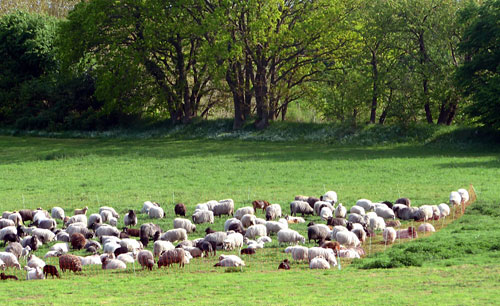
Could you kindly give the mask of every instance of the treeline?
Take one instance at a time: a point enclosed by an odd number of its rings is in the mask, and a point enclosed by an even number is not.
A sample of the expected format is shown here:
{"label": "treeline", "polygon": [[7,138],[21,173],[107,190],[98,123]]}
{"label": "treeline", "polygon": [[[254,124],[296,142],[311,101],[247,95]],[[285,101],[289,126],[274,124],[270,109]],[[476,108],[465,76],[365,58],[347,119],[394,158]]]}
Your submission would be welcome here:
{"label": "treeline", "polygon": [[424,122],[449,125],[453,122],[478,122],[498,127],[499,118],[500,82],[497,69],[500,62],[499,39],[500,1],[416,0],[312,0],[308,1],[262,0],[177,1],[91,0],[72,5],[75,1],[54,1],[38,15],[33,7],[17,7],[31,12],[4,10],[0,20],[0,119],[2,125],[25,129],[103,129],[142,120],[169,120],[173,123],[188,123],[195,117],[206,118],[218,109],[231,110],[236,130],[251,122],[261,130],[274,120],[285,120],[290,106],[297,103],[315,110],[326,120],[352,124],[365,123]]}

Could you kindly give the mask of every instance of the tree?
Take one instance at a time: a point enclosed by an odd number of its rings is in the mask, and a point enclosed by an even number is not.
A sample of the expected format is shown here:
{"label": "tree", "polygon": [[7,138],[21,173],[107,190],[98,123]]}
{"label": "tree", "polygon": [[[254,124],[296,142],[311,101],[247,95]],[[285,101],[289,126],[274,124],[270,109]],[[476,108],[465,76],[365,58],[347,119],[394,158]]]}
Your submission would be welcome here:
{"label": "tree", "polygon": [[458,84],[472,100],[472,104],[466,109],[470,116],[476,119],[483,124],[491,126],[500,130],[500,25],[500,1],[496,0],[485,1],[481,6],[471,4],[461,12],[461,22],[468,24],[459,47],[460,52],[468,59],[460,66],[457,72],[457,78]]}

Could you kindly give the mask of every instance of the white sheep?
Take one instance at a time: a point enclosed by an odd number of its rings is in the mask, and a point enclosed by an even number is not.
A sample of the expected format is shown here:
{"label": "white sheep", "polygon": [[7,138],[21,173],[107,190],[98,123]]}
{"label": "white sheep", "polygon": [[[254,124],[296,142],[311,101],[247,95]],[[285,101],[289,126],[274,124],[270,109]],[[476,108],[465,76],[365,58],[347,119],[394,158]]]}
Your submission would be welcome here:
{"label": "white sheep", "polygon": [[396,239],[396,231],[394,228],[390,227],[386,227],[383,232],[383,238],[386,243],[391,243],[392,245]]}
{"label": "white sheep", "polygon": [[159,207],[154,207],[154,206],[149,209],[148,214],[149,217],[155,219],[160,219],[164,218],[164,212],[163,208]]}
{"label": "white sheep", "polygon": [[25,247],[24,247],[21,252],[21,256],[20,257],[25,259],[31,254],[31,250],[32,251],[30,246],[29,245]]}
{"label": "white sheep", "polygon": [[332,240],[336,240],[336,236],[338,232],[344,231],[348,231],[348,230],[345,226],[337,225],[338,226],[334,226],[331,233],[331,238]]}
{"label": "white sheep", "polygon": [[90,233],[89,229],[87,228],[85,224],[81,223],[77,222],[79,223],[74,223],[69,225],[66,229],[66,233],[71,237],[74,233],[79,233],[85,236],[89,233]]}
{"label": "white sheep", "polygon": [[195,211],[192,216],[192,219],[195,224],[209,223],[213,224],[214,222],[214,215],[212,211],[196,210]]}
{"label": "white sheep", "polygon": [[17,235],[17,230],[15,226],[8,226],[1,229],[0,230],[0,240],[4,240],[4,237],[9,234],[13,235]]}
{"label": "white sheep", "polygon": [[62,253],[63,254],[65,254],[69,252],[68,244],[66,243],[57,243],[50,247],[49,251],[58,251]]}
{"label": "white sheep", "polygon": [[434,212],[432,206],[428,205],[423,205],[419,207],[419,210],[423,213],[424,217],[424,221],[431,220],[433,217]]}
{"label": "white sheep", "polygon": [[266,236],[261,236],[263,237],[259,237],[257,240],[257,243],[271,243],[272,241],[272,239],[270,237]]}
{"label": "white sheep", "polygon": [[253,225],[257,224],[256,221],[256,216],[252,214],[245,214],[241,219],[241,223],[244,228],[247,228]]}
{"label": "white sheep", "polygon": [[47,243],[53,241],[55,238],[55,234],[51,231],[50,230],[37,228],[33,230],[32,235],[38,237],[39,240],[43,243]]}
{"label": "white sheep", "polygon": [[45,212],[43,211],[37,211],[33,216],[33,223],[37,223],[41,221],[49,218]]}
{"label": "white sheep", "polygon": [[338,251],[338,256],[342,258],[349,258],[353,259],[358,258],[359,260],[360,256],[359,253],[354,249],[342,249]]}
{"label": "white sheep", "polygon": [[110,219],[113,218],[113,215],[111,211],[107,210],[104,210],[99,213],[102,219],[102,222],[109,222]]}
{"label": "white sheep", "polygon": [[445,217],[450,215],[450,208],[446,203],[442,203],[438,205],[438,206],[440,213],[440,217]]}
{"label": "white sheep", "polygon": [[393,210],[386,205],[384,203],[383,205],[379,205],[375,207],[375,212],[377,215],[378,216],[384,219],[395,219],[395,215]]}
{"label": "white sheep", "polygon": [[329,218],[333,217],[333,213],[331,209],[328,207],[324,207],[321,209],[320,216],[323,220],[327,220]]}
{"label": "white sheep", "polygon": [[95,222],[95,224],[99,224],[103,223],[102,216],[99,214],[91,214],[88,219],[87,226],[88,227],[90,228]]}
{"label": "white sheep", "polygon": [[110,225],[116,227],[118,222],[118,219],[114,217],[112,217],[108,220]]}
{"label": "white sheep", "polygon": [[334,211],[335,209],[333,205],[329,202],[325,201],[316,201],[314,204],[313,208],[315,216],[316,215],[320,215],[320,213],[322,206],[326,206],[330,208],[330,210]]}
{"label": "white sheep", "polygon": [[309,265],[310,269],[330,269],[330,265],[324,258],[320,257],[316,257],[309,262]]}
{"label": "white sheep", "polygon": [[336,266],[337,262],[333,250],[329,248],[314,247],[310,247],[308,251],[308,260],[310,261],[314,259],[319,257],[324,259],[334,266]]}
{"label": "white sheep", "polygon": [[272,204],[267,207],[266,208],[266,220],[268,221],[277,219],[281,217],[282,217],[282,210],[280,204]]}
{"label": "white sheep", "polygon": [[18,269],[21,269],[21,267],[16,256],[13,254],[9,252],[0,252],[0,260],[4,262],[5,267],[14,267]]}
{"label": "white sheep", "polygon": [[13,226],[11,227],[15,227],[15,223],[12,220],[8,219],[0,218],[0,229],[2,229],[6,227]]}
{"label": "white sheep", "polygon": [[159,207],[159,205],[157,203],[149,201],[145,201],[141,210],[141,214],[142,213],[148,214],[151,207]]}
{"label": "white sheep", "polygon": [[342,245],[349,247],[356,247],[360,246],[360,242],[358,238],[354,233],[347,231],[341,231],[336,234],[336,241],[337,241]]}
{"label": "white sheep", "polygon": [[418,227],[418,231],[421,232],[435,232],[435,229],[433,225],[429,223],[423,223]]}
{"label": "white sheep", "polygon": [[27,280],[31,280],[44,279],[44,275],[42,269],[43,268],[38,267],[32,268],[28,266],[25,266],[24,268],[27,272]]}
{"label": "white sheep", "polygon": [[125,239],[121,239],[121,240],[119,243],[121,247],[126,247],[129,252],[134,252],[140,250],[141,250],[144,248],[141,242],[137,240],[128,238],[123,238]]}
{"label": "white sheep", "polygon": [[129,253],[125,253],[118,255],[116,259],[121,261],[126,264],[131,264],[135,262],[133,255],[132,255]]}
{"label": "white sheep", "polygon": [[456,191],[460,194],[461,198],[461,203],[464,204],[468,202],[469,200],[469,194],[467,190],[465,189],[459,189]]}
{"label": "white sheep", "polygon": [[63,220],[65,218],[65,214],[64,210],[60,207],[53,207],[51,210],[51,217],[55,219],[58,219]]}
{"label": "white sheep", "polygon": [[211,210],[209,209],[207,204],[205,203],[199,203],[201,204],[197,204],[195,208],[195,212],[197,210],[203,211],[207,211]]}
{"label": "white sheep", "polygon": [[155,257],[159,257],[162,253],[166,251],[175,249],[175,246],[169,241],[158,240],[154,242],[153,253]]}
{"label": "white sheep", "polygon": [[91,265],[101,265],[102,263],[99,255],[92,255],[84,257],[79,256],[82,266]]}
{"label": "white sheep", "polygon": [[242,223],[239,219],[233,218],[229,218],[231,219],[227,219],[224,224],[224,231],[228,231],[230,226],[234,224],[240,224],[242,228],[243,227]]}
{"label": "white sheep", "polygon": [[101,224],[96,230],[95,233],[97,237],[108,236],[119,236],[120,232],[117,228],[110,225],[105,224]]}
{"label": "white sheep", "polygon": [[106,206],[101,206],[99,210],[99,213],[100,215],[102,211],[107,210],[112,212],[113,217],[118,218],[119,218],[119,216],[117,212],[116,212],[114,208]]}
{"label": "white sheep", "polygon": [[231,233],[227,235],[226,239],[224,239],[223,244],[223,249],[226,250],[232,250],[237,248],[241,248],[243,245],[243,235],[239,233]]}
{"label": "white sheep", "polygon": [[16,225],[24,224],[23,223],[23,221],[21,215],[17,212],[13,212],[15,213],[10,214],[8,219],[12,220]]}
{"label": "white sheep", "polygon": [[462,200],[462,198],[460,194],[456,191],[452,191],[450,194],[450,198],[449,199],[450,205],[454,206],[456,205],[460,205]]}
{"label": "white sheep", "polygon": [[327,191],[321,198],[322,201],[328,201],[334,203],[334,204],[337,203],[338,199],[337,194],[335,191]]}
{"label": "white sheep", "polygon": [[188,238],[187,231],[183,228],[179,228],[175,229],[169,230],[162,235],[161,235],[160,239],[163,240],[172,242],[179,241],[187,240]]}
{"label": "white sheep", "polygon": [[254,225],[249,227],[246,232],[245,235],[245,237],[252,239],[254,239],[258,236],[267,236],[267,230],[265,225],[259,224],[258,225]]}
{"label": "white sheep", "polygon": [[313,214],[314,210],[311,207],[307,202],[299,201],[294,201],[290,203],[290,209],[291,213],[289,213],[293,216],[296,216],[298,212],[299,213],[303,216],[306,214]]}
{"label": "white sheep", "polygon": [[300,243],[304,244],[305,242],[305,238],[296,231],[291,229],[285,229],[281,230],[277,233],[278,239],[279,244],[284,243],[292,243],[296,244]]}
{"label": "white sheep", "polygon": [[290,253],[292,254],[292,258],[297,261],[301,261],[308,260],[308,253],[309,249],[307,247],[303,246],[295,245],[297,246],[290,246],[285,249],[285,253]]}
{"label": "white sheep", "polygon": [[381,217],[377,217],[370,219],[369,227],[373,230],[381,230],[385,229],[385,220]]}
{"label": "white sheep", "polygon": [[359,206],[355,205],[351,207],[350,212],[351,213],[355,213],[360,215],[363,216],[366,214],[365,209],[361,206]]}
{"label": "white sheep", "polygon": [[103,252],[109,254],[114,253],[115,250],[121,247],[121,245],[119,243],[111,241],[111,242],[103,243]]}
{"label": "white sheep", "polygon": [[255,221],[255,225],[260,224],[265,225],[267,221],[266,220],[262,218],[257,218],[256,216]]}
{"label": "white sheep", "polygon": [[234,217],[240,220],[241,220],[242,217],[247,214],[254,215],[255,213],[254,208],[250,206],[246,206],[248,207],[244,207],[240,208],[235,212]]}
{"label": "white sheep", "polygon": [[237,256],[235,255],[222,255],[219,257],[220,261],[214,266],[229,267],[238,267],[245,266],[245,264],[243,260]]}
{"label": "white sheep", "polygon": [[280,219],[285,221],[267,221],[266,224],[266,228],[268,235],[270,235],[274,233],[277,234],[280,230],[287,229],[288,229],[288,222],[284,219]]}
{"label": "white sheep", "polygon": [[44,266],[46,265],[44,261],[33,254],[31,254],[28,259],[28,261],[27,265],[32,268],[39,267],[43,269]]}
{"label": "white sheep", "polygon": [[345,217],[347,214],[347,208],[345,208],[340,202],[339,207],[338,205],[336,209],[335,207],[335,218],[345,218]]}
{"label": "white sheep", "polygon": [[126,265],[123,261],[116,259],[105,259],[105,262],[103,262],[102,267],[104,269],[126,269]]}
{"label": "white sheep", "polygon": [[71,225],[70,224],[79,222],[80,223],[87,224],[87,219],[86,215],[80,214],[79,215],[75,215],[69,218],[67,222],[64,224],[67,226]]}
{"label": "white sheep", "polygon": [[173,222],[173,225],[174,229],[181,228],[185,229],[187,233],[191,233],[196,231],[196,225],[192,224],[190,220],[181,218],[175,218]]}
{"label": "white sheep", "polygon": [[5,270],[6,268],[6,264],[2,261],[4,260],[0,259],[0,270]]}
{"label": "white sheep", "polygon": [[264,248],[264,243],[262,242],[258,242],[254,240],[248,240],[246,243],[249,249],[260,249]]}
{"label": "white sheep", "polygon": [[373,210],[374,206],[372,202],[372,201],[365,199],[360,199],[356,202],[356,206],[360,206],[364,208],[365,212],[367,212]]}
{"label": "white sheep", "polygon": [[214,216],[219,216],[219,217],[224,214],[225,215],[233,215],[234,213],[234,201],[231,199],[227,199],[223,200],[220,200],[218,204],[213,207],[213,210]]}

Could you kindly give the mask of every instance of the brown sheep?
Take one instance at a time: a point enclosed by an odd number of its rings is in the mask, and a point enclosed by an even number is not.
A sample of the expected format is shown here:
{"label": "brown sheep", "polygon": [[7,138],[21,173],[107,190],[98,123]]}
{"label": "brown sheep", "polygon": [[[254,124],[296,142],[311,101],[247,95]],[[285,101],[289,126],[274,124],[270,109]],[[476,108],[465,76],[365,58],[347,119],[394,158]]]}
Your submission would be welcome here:
{"label": "brown sheep", "polygon": [[130,236],[136,237],[140,237],[140,231],[139,229],[125,228],[127,227],[123,228],[123,232]]}
{"label": "brown sheep", "polygon": [[409,207],[411,207],[411,202],[409,198],[400,198],[395,201],[395,204],[401,204],[405,205]]}
{"label": "brown sheep", "polygon": [[69,254],[66,254],[59,257],[59,266],[62,271],[65,272],[65,270],[69,270],[75,272],[82,271],[81,262],[79,258],[77,256]]}
{"label": "brown sheep", "polygon": [[70,238],[70,241],[73,249],[80,250],[84,248],[86,244],[86,239],[84,235],[80,233],[73,233]]}
{"label": "brown sheep", "polygon": [[86,215],[88,209],[87,205],[85,208],[81,209],[75,209],[74,211],[74,215],[80,215],[78,214]]}
{"label": "brown sheep", "polygon": [[262,209],[264,211],[271,204],[267,201],[263,200],[256,200],[252,202],[253,207],[255,212],[257,211],[257,208]]}
{"label": "brown sheep", "polygon": [[320,246],[322,248],[328,248],[333,250],[335,254],[340,250],[340,244],[336,241],[325,241],[327,242],[323,242]]}
{"label": "brown sheep", "polygon": [[177,203],[174,208],[175,213],[176,217],[177,215],[184,216],[186,215],[186,211],[187,211],[185,204],[181,203]]}
{"label": "brown sheep", "polygon": [[308,197],[307,201],[306,201],[311,207],[312,208],[314,209],[314,204],[318,201],[320,201],[320,199],[315,197]]}
{"label": "brown sheep", "polygon": [[241,250],[241,254],[251,255],[256,253],[255,249],[253,248],[246,248]]}
{"label": "brown sheep", "polygon": [[19,214],[21,215],[23,223],[27,221],[33,221],[33,217],[34,215],[37,211],[35,209],[35,211],[27,209],[21,209],[23,210],[19,210]]}
{"label": "brown sheep", "polygon": [[18,280],[18,278],[16,276],[12,275],[7,275],[2,272],[1,274],[0,272],[0,279],[3,280],[11,279]]}
{"label": "brown sheep", "polygon": [[45,265],[43,268],[43,272],[46,279],[49,273],[54,279],[54,276],[58,276],[56,277],[60,278],[58,271],[56,267],[52,265]]}
{"label": "brown sheep", "polygon": [[278,268],[279,271],[279,269],[290,270],[289,262],[288,259],[284,259],[280,264]]}
{"label": "brown sheep", "polygon": [[327,221],[327,225],[334,226],[347,226],[347,220],[343,218],[338,218],[328,217]]}
{"label": "brown sheep", "polygon": [[398,220],[390,220],[386,221],[386,227],[393,227],[393,228],[401,226],[401,222]]}
{"label": "brown sheep", "polygon": [[152,253],[150,251],[146,250],[143,250],[138,253],[138,261],[142,268],[146,267],[151,271],[154,265],[154,257]]}
{"label": "brown sheep", "polygon": [[168,250],[161,255],[158,262],[158,268],[165,266],[169,267],[171,265],[175,263],[179,263],[179,267],[184,267],[185,261],[185,254],[183,249],[181,248],[177,248],[172,250]]}

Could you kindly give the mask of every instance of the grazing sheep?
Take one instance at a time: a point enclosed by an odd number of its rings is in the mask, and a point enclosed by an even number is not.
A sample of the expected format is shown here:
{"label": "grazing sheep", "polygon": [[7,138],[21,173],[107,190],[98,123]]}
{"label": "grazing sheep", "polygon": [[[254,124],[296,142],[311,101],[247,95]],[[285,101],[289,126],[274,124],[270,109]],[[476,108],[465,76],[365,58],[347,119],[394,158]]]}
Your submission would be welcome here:
{"label": "grazing sheep", "polygon": [[375,231],[376,230],[382,230],[386,227],[384,219],[381,217],[377,217],[375,218],[370,219],[370,223],[369,224],[370,228]]}
{"label": "grazing sheep", "polygon": [[332,249],[327,248],[315,247],[310,247],[308,251],[308,258],[309,262],[310,262],[316,258],[322,258],[332,265],[336,267],[337,263],[334,252]]}
{"label": "grazing sheep", "polygon": [[286,270],[290,270],[290,267],[288,259],[284,259],[280,264],[279,263],[278,270],[282,269]]}
{"label": "grazing sheep", "polygon": [[120,232],[117,228],[110,225],[105,224],[101,224],[96,230],[95,232],[97,237],[108,236],[113,236],[118,237],[120,233]]}
{"label": "grazing sheep", "polygon": [[[115,257],[117,257],[122,254],[125,254],[129,252],[129,250],[127,246],[118,245],[118,247],[114,249],[113,253]],[[105,244],[104,246],[104,250],[106,250],[108,245],[109,244]]]}
{"label": "grazing sheep", "polygon": [[327,220],[327,225],[332,226],[344,226],[344,228],[347,224],[347,220],[342,218],[330,218],[328,219]]}
{"label": "grazing sheep", "polygon": [[330,202],[324,201],[318,201],[314,203],[314,208],[313,206],[314,214],[316,215],[320,215],[320,212],[322,208],[326,206],[332,210],[332,213],[335,209],[334,207]]}
{"label": "grazing sheep", "polygon": [[32,218],[33,223],[37,223],[42,220],[50,218],[50,214],[46,211],[40,208],[34,211],[33,212],[33,220]]}
{"label": "grazing sheep", "polygon": [[213,207],[213,211],[214,215],[219,217],[222,215],[229,215],[233,216],[234,214],[234,201],[231,199],[227,199],[225,200],[220,200],[218,204]]}
{"label": "grazing sheep", "polygon": [[160,239],[163,240],[172,242],[179,241],[187,240],[188,238],[187,231],[183,228],[178,228],[170,230],[169,230],[162,235],[161,235]]}
{"label": "grazing sheep", "polygon": [[184,267],[184,265],[186,261],[186,255],[183,249],[177,248],[172,250],[168,250],[161,255],[158,262],[158,268],[160,268],[163,266],[169,267],[171,265],[175,263],[179,263],[179,267]]}
{"label": "grazing sheep", "polygon": [[308,253],[309,249],[307,247],[301,246],[295,245],[297,246],[292,246],[288,247],[285,249],[285,253],[291,253],[292,255],[293,260],[299,261],[303,261],[308,260]]}
{"label": "grazing sheep", "polygon": [[386,227],[393,227],[393,228],[401,226],[401,222],[398,220],[390,220],[386,221]]}
{"label": "grazing sheep", "polygon": [[395,229],[391,227],[386,227],[383,232],[383,238],[386,243],[388,243],[393,244],[396,239],[397,234]]}
{"label": "grazing sheep", "polygon": [[119,216],[117,212],[116,212],[114,208],[106,206],[102,206],[104,207],[100,207],[99,212],[100,215],[102,211],[106,210],[111,211],[111,212],[113,216],[113,217],[118,218],[119,218]]}
{"label": "grazing sheep", "polygon": [[331,232],[327,225],[321,224],[317,224],[315,225],[310,226],[307,228],[308,236],[308,243],[312,239],[318,242],[321,240],[326,240],[331,234]]}
{"label": "grazing sheep", "polygon": [[424,212],[420,211],[418,207],[414,207],[400,206],[396,204],[397,205],[394,205],[393,209],[395,213],[396,217],[402,220],[410,220],[412,219],[416,221],[424,219]]}
{"label": "grazing sheep", "polygon": [[295,230],[287,229],[283,229],[277,233],[278,239],[279,244],[284,243],[292,243],[296,244],[300,243],[304,244],[305,242],[305,238],[296,231]]}
{"label": "grazing sheep", "polygon": [[309,263],[309,268],[312,269],[330,269],[330,264],[324,258],[320,257],[315,257],[317,258],[313,258]]}
{"label": "grazing sheep", "polygon": [[[156,232],[161,232],[161,228],[157,225],[152,223],[144,223],[146,224],[142,224],[140,228],[140,237],[148,237],[153,238]],[[130,229],[126,231],[129,232],[130,230]]]}
{"label": "grazing sheep", "polygon": [[9,215],[8,219],[12,220],[15,224],[16,226],[22,224],[23,222],[23,220],[21,216],[18,212],[13,212],[13,213]]}
{"label": "grazing sheep", "polygon": [[126,264],[133,264],[135,261],[133,254],[134,253],[124,253],[117,256],[116,259],[121,261]]}
{"label": "grazing sheep", "polygon": [[187,234],[188,233],[196,232],[196,225],[192,224],[190,220],[186,219],[179,218],[175,218],[173,222],[173,225],[174,229],[182,228],[186,230]]}
{"label": "grazing sheep", "polygon": [[203,251],[197,247],[190,247],[186,246],[188,247],[182,247],[185,251],[189,252],[189,253],[192,257],[193,258],[203,257]]}
{"label": "grazing sheep", "polygon": [[394,204],[402,204],[408,207],[411,207],[411,202],[409,198],[403,197],[405,198],[400,198],[396,200]]}
{"label": "grazing sheep", "polygon": [[55,235],[52,231],[38,228],[33,230],[32,235],[38,237],[39,240],[43,243],[47,243],[52,241],[55,239]]}
{"label": "grazing sheep", "polygon": [[196,224],[209,223],[213,224],[214,222],[214,214],[212,211],[198,210],[193,213],[192,218],[193,222]]}
{"label": "grazing sheep", "polygon": [[126,265],[123,261],[116,259],[111,259],[107,257],[103,257],[105,258],[102,258],[102,264],[101,268],[106,270],[125,269],[126,269]]}
{"label": "grazing sheep", "polygon": [[320,201],[320,199],[315,197],[308,197],[306,201],[304,202],[307,202],[311,208],[314,208],[315,203],[319,201]]}
{"label": "grazing sheep", "polygon": [[304,218],[300,217],[294,217],[286,215],[285,214],[285,218],[289,224],[292,224],[305,223],[305,222]]}
{"label": "grazing sheep", "polygon": [[103,223],[103,219],[101,215],[99,214],[91,214],[88,219],[87,223],[87,227],[90,228],[94,228],[94,224],[101,224]]}
{"label": "grazing sheep", "polygon": [[327,191],[324,195],[320,197],[321,201],[328,201],[333,203],[333,204],[337,203],[338,197],[337,198],[337,193],[334,191]]}
{"label": "grazing sheep", "polygon": [[445,217],[450,215],[450,208],[446,203],[442,203],[438,205],[438,206],[440,213],[440,217]]}
{"label": "grazing sheep", "polygon": [[74,211],[74,215],[86,215],[87,211],[88,211],[88,207],[87,206],[82,209],[75,209]]}
{"label": "grazing sheep", "polygon": [[164,218],[164,212],[163,208],[159,207],[154,207],[154,206],[150,208],[148,212],[148,216],[151,218],[157,219],[161,219]]}
{"label": "grazing sheep", "polygon": [[290,209],[291,213],[289,213],[293,216],[296,216],[298,212],[299,213],[303,215],[302,216],[303,218],[305,214],[313,214],[314,210],[315,209],[311,208],[307,202],[299,201],[294,201],[290,203]]}
{"label": "grazing sheep", "polygon": [[4,262],[5,267],[14,267],[18,269],[21,269],[21,267],[16,256],[13,254],[9,252],[0,252],[0,260]]}
{"label": "grazing sheep", "polygon": [[24,269],[25,270],[27,271],[27,278],[25,279],[29,280],[44,279],[44,275],[42,269],[38,267],[32,268],[28,266],[25,266]]}
{"label": "grazing sheep", "polygon": [[10,242],[8,246],[6,247],[5,252],[9,252],[15,255],[18,260],[20,258],[23,251],[23,248],[21,244],[17,242]]}
{"label": "grazing sheep", "polygon": [[355,205],[351,207],[350,212],[351,213],[355,213],[360,215],[363,216],[366,214],[365,209],[361,206],[359,206]]}
{"label": "grazing sheep", "polygon": [[45,265],[43,268],[43,273],[46,279],[49,273],[54,279],[54,276],[57,276],[57,278],[60,278],[59,273],[56,267],[52,265]]}
{"label": "grazing sheep", "polygon": [[320,212],[320,216],[323,220],[327,220],[328,218],[333,217],[333,213],[331,209],[328,207],[323,207]]}
{"label": "grazing sheep", "polygon": [[142,250],[137,254],[139,264],[141,265],[143,269],[146,267],[151,271],[154,265],[154,258],[152,253],[148,250]]}
{"label": "grazing sheep", "polygon": [[151,207],[159,207],[159,205],[158,203],[149,201],[145,201],[141,210],[141,214],[142,213],[148,214]]}
{"label": "grazing sheep", "polygon": [[92,256],[80,257],[79,257],[81,261],[82,266],[91,265],[101,265],[102,263],[101,259],[99,255],[90,255]]}
{"label": "grazing sheep", "polygon": [[131,227],[137,225],[137,217],[134,211],[130,209],[128,213],[124,215],[124,224],[125,226],[129,226]]}
{"label": "grazing sheep", "polygon": [[55,219],[58,219],[63,220],[65,218],[65,214],[64,210],[60,207],[53,207],[51,211],[51,217]]}
{"label": "grazing sheep", "polygon": [[196,245],[204,254],[205,257],[208,257],[212,252],[214,257],[216,254],[216,248],[215,244],[210,243],[212,242],[202,240],[198,243]]}
{"label": "grazing sheep", "polygon": [[36,256],[37,255],[31,254],[30,254],[28,258],[27,266],[28,266],[32,268],[38,267],[42,268],[45,266],[45,262],[41,259]]}
{"label": "grazing sheep", "polygon": [[174,208],[174,212],[177,217],[177,215],[184,216],[185,218],[187,209],[185,205],[186,204],[181,203],[177,203]]}
{"label": "grazing sheep", "polygon": [[17,236],[17,228],[14,226],[8,226],[1,229],[0,230],[0,240],[4,240],[4,237],[9,234],[13,234],[13,235]]}
{"label": "grazing sheep", "polygon": [[270,203],[264,200],[256,200],[252,202],[253,208],[256,213],[257,209],[262,209],[264,211],[270,204]]}
{"label": "grazing sheep", "polygon": [[336,234],[336,241],[337,241],[342,245],[349,247],[356,247],[360,246],[360,242],[358,238],[353,232],[345,231],[341,231]]}
{"label": "grazing sheep", "polygon": [[365,218],[364,217],[360,215],[355,213],[350,213],[347,219],[348,222],[355,223],[366,224]]}
{"label": "grazing sheep", "polygon": [[331,238],[332,240],[336,240],[336,236],[338,232],[344,231],[348,231],[348,229],[344,226],[340,226],[340,225],[338,226],[334,226],[331,233]]}
{"label": "grazing sheep", "polygon": [[164,252],[168,250],[172,250],[175,249],[175,246],[169,241],[158,240],[154,242],[153,252],[154,256],[154,257],[158,257]]}
{"label": "grazing sheep", "polygon": [[345,218],[347,213],[347,209],[341,204],[343,203],[339,203],[338,207],[335,210],[335,217],[338,218]]}
{"label": "grazing sheep", "polygon": [[223,242],[223,249],[226,250],[233,250],[237,248],[241,248],[243,245],[243,235],[239,233],[232,233],[227,235]]}
{"label": "grazing sheep", "polygon": [[33,221],[34,214],[40,210],[42,209],[40,208],[36,209],[38,210],[24,209],[20,209],[18,213],[21,215],[22,221],[23,223],[27,221]]}
{"label": "grazing sheep", "polygon": [[27,259],[27,257],[31,254],[31,250],[32,251],[30,246],[27,246],[22,249],[20,258],[23,257],[21,258]]}
{"label": "grazing sheep", "polygon": [[382,207],[382,205],[376,206],[375,211],[376,215],[384,219],[395,219],[395,215],[393,210],[385,205],[384,203]]}
{"label": "grazing sheep", "polygon": [[461,198],[461,204],[466,204],[469,200],[469,194],[467,190],[465,189],[459,189],[456,191],[460,194]]}
{"label": "grazing sheep", "polygon": [[423,205],[418,208],[421,213],[423,217],[424,222],[425,221],[433,219],[434,212],[432,206],[428,205]]}
{"label": "grazing sheep", "polygon": [[235,212],[234,217],[240,220],[241,220],[243,216],[247,214],[254,215],[255,213],[254,208],[252,207],[246,206],[248,207],[244,207],[240,208]]}
{"label": "grazing sheep", "polygon": [[345,250],[340,250],[338,253],[339,257],[344,258],[348,258],[353,259],[358,258],[358,259],[360,258],[360,254],[355,250],[357,249],[343,249]]}
{"label": "grazing sheep", "polygon": [[102,218],[102,222],[109,222],[113,217],[114,219],[112,212],[108,210],[104,210],[99,213],[99,214],[101,217]]}
{"label": "grazing sheep", "polygon": [[241,219],[241,224],[243,228],[247,228],[253,225],[257,224],[256,221],[256,216],[252,214],[245,214]]}
{"label": "grazing sheep", "polygon": [[245,237],[252,239],[254,239],[258,236],[267,236],[267,231],[266,226],[261,224],[256,224],[258,225],[253,225],[248,228],[245,234]]}
{"label": "grazing sheep", "polygon": [[418,228],[418,231],[421,232],[435,232],[435,229],[433,225],[429,223],[425,223],[421,224]]}
{"label": "grazing sheep", "polygon": [[38,222],[38,228],[45,229],[53,231],[57,228],[57,224],[55,220],[53,219],[45,219]]}
{"label": "grazing sheep", "polygon": [[416,231],[414,227],[408,227],[408,228],[404,230],[400,230],[396,231],[396,238],[404,239],[411,238],[417,238],[418,236]]}
{"label": "grazing sheep", "polygon": [[133,229],[124,227],[122,231],[123,232],[127,234],[129,236],[136,237],[140,237],[140,229]]}
{"label": "grazing sheep", "polygon": [[119,242],[120,246],[125,247],[127,248],[128,252],[135,252],[135,251],[143,249],[143,247],[142,243],[134,239],[124,238],[126,239],[123,239]]}
{"label": "grazing sheep", "polygon": [[374,206],[372,202],[372,201],[365,199],[359,199],[356,203],[355,205],[357,206],[361,206],[365,211],[366,212],[373,210]]}
{"label": "grazing sheep", "polygon": [[0,229],[2,229],[6,227],[11,227],[9,226],[15,227],[15,225],[14,221],[13,221],[9,219],[0,218]]}
{"label": "grazing sheep", "polygon": [[261,236],[263,237],[259,237],[257,240],[257,243],[271,243],[272,241],[272,239],[270,237],[266,236]]}
{"label": "grazing sheep", "polygon": [[[67,226],[71,225],[69,224],[78,223],[82,223],[86,225],[88,224],[86,215],[75,215],[71,217],[65,222],[66,227]],[[104,220],[104,217],[103,218]]]}
{"label": "grazing sheep", "polygon": [[228,231],[230,226],[233,224],[240,224],[241,226],[242,222],[241,221],[235,218],[229,218],[231,219],[227,219],[224,224],[224,231]]}
{"label": "grazing sheep", "polygon": [[438,206],[436,205],[431,205],[433,212],[432,219],[435,220],[439,220],[440,216],[440,211]]}
{"label": "grazing sheep", "polygon": [[62,254],[67,253],[69,252],[68,245],[67,243],[56,243],[48,250],[53,251],[60,251]]}
{"label": "grazing sheep", "polygon": [[41,241],[35,236],[27,236],[21,241],[21,245],[24,247],[30,246],[30,247],[32,251],[36,251],[38,248],[38,247],[42,245]]}
{"label": "grazing sheep", "polygon": [[325,241],[319,246],[322,248],[328,248],[333,250],[335,255],[340,249],[340,244],[336,241]]}
{"label": "grazing sheep", "polygon": [[212,246],[220,248],[224,247],[223,246],[224,241],[227,237],[227,233],[225,232],[215,232],[205,236],[204,240],[209,242],[212,243]]}
{"label": "grazing sheep", "polygon": [[80,258],[76,256],[71,254],[65,254],[59,257],[59,266],[62,272],[64,272],[67,270],[73,271],[75,273],[79,271],[82,271]]}
{"label": "grazing sheep", "polygon": [[285,219],[279,219],[283,221],[267,221],[266,224],[266,230],[268,235],[270,235],[274,233],[277,234],[280,230],[284,229],[288,229],[288,221],[287,223]]}
{"label": "grazing sheep", "polygon": [[362,228],[356,228],[350,231],[352,232],[357,236],[361,243],[364,243],[366,240],[367,235],[364,229]]}

